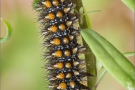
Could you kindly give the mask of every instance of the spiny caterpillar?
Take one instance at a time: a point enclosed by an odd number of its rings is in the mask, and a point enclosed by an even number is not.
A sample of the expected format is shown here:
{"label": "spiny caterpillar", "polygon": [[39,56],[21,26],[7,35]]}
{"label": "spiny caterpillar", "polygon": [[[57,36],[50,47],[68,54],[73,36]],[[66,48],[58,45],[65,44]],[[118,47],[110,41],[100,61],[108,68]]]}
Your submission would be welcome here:
{"label": "spiny caterpillar", "polygon": [[46,53],[44,55],[45,57],[48,61],[45,66],[48,70],[49,72],[47,76],[48,79],[50,84],[48,86],[50,89],[55,90],[90,90],[87,86],[81,83],[83,80],[84,82],[84,77],[89,76],[91,75],[86,72],[86,68],[79,67],[86,61],[79,59],[79,54],[83,54],[86,48],[80,45],[77,41],[77,37],[79,34],[80,27],[79,24],[79,16],[76,10],[75,0],[36,0],[34,4],[34,9],[39,12],[39,16],[38,18],[39,22],[43,25],[43,28],[41,30],[41,34],[46,37],[46,38],[43,44],[47,49]]}

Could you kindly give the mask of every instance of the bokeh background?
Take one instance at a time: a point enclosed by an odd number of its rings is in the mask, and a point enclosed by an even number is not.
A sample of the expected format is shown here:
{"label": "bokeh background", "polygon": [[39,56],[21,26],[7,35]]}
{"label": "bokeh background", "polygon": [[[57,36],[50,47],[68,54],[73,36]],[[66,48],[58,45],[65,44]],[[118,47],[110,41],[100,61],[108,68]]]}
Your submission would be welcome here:
{"label": "bokeh background", "polygon": [[[1,45],[0,69],[1,77],[0,89],[3,90],[45,90],[44,77],[44,70],[41,68],[44,64],[44,60],[40,60],[43,58],[42,55],[42,48],[41,44],[42,40],[38,34],[39,34],[39,26],[37,20],[37,14],[32,8],[32,0],[1,0],[1,17],[10,23],[13,29],[13,32],[11,38],[6,42],[2,44]],[[119,0],[82,0],[87,11],[91,11],[100,10],[100,12],[94,12],[89,13],[92,25],[92,29],[96,31],[103,36],[113,44],[117,49],[123,53],[129,51],[134,51],[134,14]],[[98,90],[125,90],[123,86],[122,86],[108,73],[107,73],[102,81],[99,85],[97,89]],[[5,27],[2,22],[1,25],[1,37],[4,37],[6,33]],[[129,57],[131,58],[127,58],[133,63],[134,63],[134,57]]]}

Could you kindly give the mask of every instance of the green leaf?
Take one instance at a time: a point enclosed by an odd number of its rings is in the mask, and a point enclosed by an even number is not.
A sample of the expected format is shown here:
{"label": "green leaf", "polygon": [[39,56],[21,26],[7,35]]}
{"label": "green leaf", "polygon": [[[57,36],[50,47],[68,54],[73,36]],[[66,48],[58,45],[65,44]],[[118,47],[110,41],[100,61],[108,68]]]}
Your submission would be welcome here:
{"label": "green leaf", "polygon": [[99,61],[101,60],[96,60],[96,62],[97,74],[98,75],[103,66],[101,62]]}
{"label": "green leaf", "polygon": [[135,80],[134,75],[135,77],[134,67],[123,54],[122,54],[111,44],[104,38],[94,31],[89,29],[84,29],[80,31],[82,32],[81,33],[84,39],[87,43],[98,60],[100,60],[104,67],[110,74],[120,82],[123,86],[129,90],[134,90],[135,85],[134,78]]}
{"label": "green leaf", "polygon": [[127,5],[128,8],[133,12],[134,12],[134,5],[135,7],[134,3],[135,5],[135,0],[120,0],[126,5]]}
{"label": "green leaf", "polygon": [[[107,71],[102,65],[102,63],[98,60],[96,64],[97,68],[97,72],[98,74],[97,79],[95,84],[95,88],[97,88],[97,87],[102,80]],[[127,52],[123,54],[125,57],[129,57],[135,55],[135,52]],[[103,69],[103,70],[102,71],[102,69]],[[100,72],[101,72],[101,73],[100,74]]]}
{"label": "green leaf", "polygon": [[6,21],[1,18],[1,20],[4,24],[6,27],[7,34],[6,35],[4,38],[0,38],[0,43],[4,43],[5,42],[9,39],[12,33],[12,28],[10,24]]}

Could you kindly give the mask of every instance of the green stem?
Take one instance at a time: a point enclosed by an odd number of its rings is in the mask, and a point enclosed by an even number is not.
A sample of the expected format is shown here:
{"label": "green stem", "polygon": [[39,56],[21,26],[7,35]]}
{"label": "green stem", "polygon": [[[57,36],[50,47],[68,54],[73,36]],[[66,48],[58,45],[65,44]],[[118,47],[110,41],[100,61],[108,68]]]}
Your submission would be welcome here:
{"label": "green stem", "polygon": [[[96,62],[95,57],[88,45],[83,39],[83,43],[86,48],[86,52],[87,51],[85,55],[86,65],[86,69],[87,67],[88,71],[86,71],[94,76],[87,77],[88,83],[87,81],[88,87],[92,90],[96,90],[96,88],[94,87],[96,80],[97,76],[96,69]],[[82,22],[80,26],[82,28],[88,28],[89,27],[90,29],[90,24],[89,20],[85,21],[87,20],[85,19],[89,17],[86,15],[83,15],[83,17],[82,21],[79,22]],[[81,1],[82,0],[76,0],[76,4],[77,6],[76,7],[78,12],[79,10],[79,9],[83,7],[83,5]],[[84,14],[84,12],[82,13]]]}

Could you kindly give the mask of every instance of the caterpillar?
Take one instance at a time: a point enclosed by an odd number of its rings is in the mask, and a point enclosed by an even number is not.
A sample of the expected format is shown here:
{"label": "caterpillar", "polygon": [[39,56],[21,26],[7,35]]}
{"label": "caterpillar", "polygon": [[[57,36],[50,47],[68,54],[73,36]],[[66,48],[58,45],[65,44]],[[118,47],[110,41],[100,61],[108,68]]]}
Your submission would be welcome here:
{"label": "caterpillar", "polygon": [[36,0],[36,3],[34,3],[34,9],[39,12],[38,20],[41,24],[43,27],[41,30],[41,34],[46,38],[43,42],[43,46],[46,47],[47,51],[44,54],[45,57],[47,61],[45,67],[49,72],[47,75],[49,82],[48,88],[52,90],[90,90],[90,88],[82,83],[81,82],[85,80],[83,79],[87,76],[91,76],[89,75],[91,74],[87,73],[86,68],[81,68],[81,65],[85,63],[85,60],[81,59],[80,59],[79,55],[84,53],[86,49],[85,47],[79,44],[77,38],[79,34],[80,29],[79,20],[79,15],[76,11],[76,7],[75,0]]}

